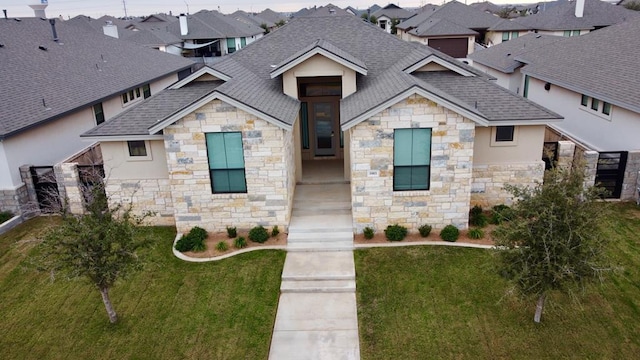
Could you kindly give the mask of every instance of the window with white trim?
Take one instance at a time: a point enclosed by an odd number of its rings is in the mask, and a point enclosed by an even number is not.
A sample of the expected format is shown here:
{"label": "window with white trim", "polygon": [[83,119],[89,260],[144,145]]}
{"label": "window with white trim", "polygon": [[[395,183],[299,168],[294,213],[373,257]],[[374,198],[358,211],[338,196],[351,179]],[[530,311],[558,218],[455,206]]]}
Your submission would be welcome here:
{"label": "window with white trim", "polygon": [[131,104],[140,100],[145,99],[151,96],[150,84],[146,84],[141,87],[129,90],[121,95],[122,103],[127,106]]}
{"label": "window with white trim", "polygon": [[612,104],[586,95],[582,94],[581,99],[581,105],[583,109],[589,111],[598,115],[606,118],[610,118],[612,111]]}
{"label": "window with white trim", "polygon": [[430,182],[431,137],[432,133],[431,129],[425,128],[418,128],[414,129],[396,129],[394,132],[394,163],[393,186],[393,191],[425,190],[429,190]]}
{"label": "window with white trim", "polygon": [[518,128],[512,125],[510,126],[496,126],[491,128],[491,135],[490,146],[517,146],[517,140]]}
{"label": "window with white trim", "polygon": [[134,140],[125,142],[125,148],[126,156],[129,161],[143,161],[152,160],[151,153],[150,145],[148,141],[142,140]]}
{"label": "window with white trim", "polygon": [[220,132],[218,133],[206,133],[206,138],[207,154],[208,158],[212,193],[246,193],[247,189],[245,173],[245,167],[241,132]]}

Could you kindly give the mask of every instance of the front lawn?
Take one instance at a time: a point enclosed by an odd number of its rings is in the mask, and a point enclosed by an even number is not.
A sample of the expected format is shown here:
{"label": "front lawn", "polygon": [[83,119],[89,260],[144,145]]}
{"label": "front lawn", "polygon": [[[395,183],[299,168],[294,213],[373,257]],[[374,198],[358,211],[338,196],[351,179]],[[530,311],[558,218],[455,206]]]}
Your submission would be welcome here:
{"label": "front lawn", "polygon": [[0,347],[4,359],[179,359],[183,358],[206,359],[267,359],[277,306],[281,274],[285,256],[283,251],[259,251],[236,256],[223,261],[199,264],[187,263],[173,257],[171,248],[175,233],[174,228],[147,228],[156,241],[154,247],[143,254],[150,261],[144,270],[117,284],[111,291],[111,298],[120,320],[115,326],[110,324],[98,291],[84,281],[59,279],[52,283],[48,275],[36,272],[27,266],[25,253],[32,251],[33,233],[48,225],[52,219],[37,217],[0,236],[0,337]]}
{"label": "front lawn", "polygon": [[633,204],[617,204],[614,225],[608,231],[613,243],[612,256],[625,270],[612,276],[610,281],[602,285],[591,286],[586,294],[573,297],[556,294],[548,298],[541,324],[533,324],[535,301],[522,301],[507,292],[509,285],[495,273],[491,251],[485,250],[429,246],[359,250],[355,253],[357,280],[358,315],[362,359],[545,359],[571,358],[618,359],[636,358],[640,351],[640,218],[640,210]]}

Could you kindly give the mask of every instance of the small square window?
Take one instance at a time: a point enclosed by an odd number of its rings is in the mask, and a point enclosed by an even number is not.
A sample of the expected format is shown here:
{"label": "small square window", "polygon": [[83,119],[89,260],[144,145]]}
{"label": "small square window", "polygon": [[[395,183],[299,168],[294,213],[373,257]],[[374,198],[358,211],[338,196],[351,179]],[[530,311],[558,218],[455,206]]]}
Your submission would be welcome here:
{"label": "small square window", "polygon": [[136,88],[135,91],[136,98],[139,98],[141,95],[141,90],[140,88]]}
{"label": "small square window", "polygon": [[588,106],[589,97],[583,94],[581,100],[581,105],[586,107],[587,106]]}
{"label": "small square window", "polygon": [[96,125],[98,125],[104,122],[105,118],[102,103],[98,103],[93,106],[93,110],[95,119],[96,121]]}
{"label": "small square window", "polygon": [[142,87],[143,95],[144,99],[145,99],[151,96],[150,84],[146,84]]}
{"label": "small square window", "polygon": [[512,33],[511,31],[511,39],[514,39],[519,37],[519,33],[517,31],[513,31]]}
{"label": "small square window", "polygon": [[129,94],[125,93],[123,94],[122,95],[122,99],[124,104],[128,103],[129,99],[128,101],[128,95]]}
{"label": "small square window", "polygon": [[129,100],[132,101],[135,99],[134,96],[134,92],[135,91],[131,90],[129,92]]}
{"label": "small square window", "polygon": [[580,30],[575,30],[572,32],[572,36],[579,36],[580,34]]}
{"label": "small square window", "polygon": [[599,108],[599,100],[594,98],[592,99],[591,108],[592,110],[597,111]]}
{"label": "small square window", "polygon": [[564,37],[570,37],[571,35],[571,30],[565,30],[563,34]]}
{"label": "small square window", "polygon": [[498,142],[510,142],[514,141],[514,126],[498,126],[496,129],[495,141]]}
{"label": "small square window", "polygon": [[145,141],[128,141],[127,143],[130,157],[146,157],[147,155],[147,151]]}
{"label": "small square window", "polygon": [[610,115],[611,113],[611,104],[607,102],[603,102],[603,106],[602,113],[606,115]]}
{"label": "small square window", "polygon": [[509,39],[509,32],[503,32],[502,35],[502,41],[508,41]]}

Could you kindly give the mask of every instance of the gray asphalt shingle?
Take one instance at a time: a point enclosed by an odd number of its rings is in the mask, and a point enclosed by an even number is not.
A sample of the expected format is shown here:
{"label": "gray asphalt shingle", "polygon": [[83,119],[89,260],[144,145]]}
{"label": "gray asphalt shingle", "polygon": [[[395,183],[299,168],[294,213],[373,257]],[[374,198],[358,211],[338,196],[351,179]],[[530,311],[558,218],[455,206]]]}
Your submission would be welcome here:
{"label": "gray asphalt shingle", "polygon": [[[0,19],[0,79],[0,139],[41,123],[53,120],[131,89],[192,66],[192,62],[183,58],[116,39],[60,21],[56,21],[56,29],[60,41],[54,42],[49,21],[33,18],[25,18],[20,21]],[[40,46],[47,49],[41,51]]]}
{"label": "gray asphalt shingle", "polygon": [[557,41],[562,41],[569,38],[550,35],[543,35],[530,33],[485,49],[478,50],[468,56],[475,62],[476,62],[500,71],[504,73],[510,73],[524,64],[516,60],[516,58],[528,52],[534,51],[539,48]]}

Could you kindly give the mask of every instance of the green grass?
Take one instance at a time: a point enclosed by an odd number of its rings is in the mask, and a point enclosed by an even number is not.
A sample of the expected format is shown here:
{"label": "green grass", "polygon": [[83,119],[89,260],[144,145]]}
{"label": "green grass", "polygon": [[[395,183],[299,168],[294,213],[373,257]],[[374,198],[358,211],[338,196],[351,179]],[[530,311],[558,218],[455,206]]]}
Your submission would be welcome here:
{"label": "green grass", "polygon": [[144,270],[117,284],[111,291],[111,299],[119,316],[119,323],[110,325],[98,291],[83,280],[57,279],[53,284],[47,274],[39,273],[27,266],[25,253],[32,252],[33,234],[49,224],[53,219],[39,218],[27,222],[0,237],[0,347],[5,359],[266,359],[276,313],[281,273],[286,253],[279,251],[262,251],[248,253],[217,262],[198,264],[182,262],[172,255],[171,246],[176,231],[172,228],[147,228],[156,241],[155,246],[141,254],[149,260]]}
{"label": "green grass", "polygon": [[533,323],[535,300],[521,300],[509,292],[509,285],[496,274],[491,251],[486,250],[428,246],[362,250],[356,251],[357,291],[361,351],[362,359],[552,359],[565,358],[588,359],[636,359],[640,351],[640,215],[638,208],[631,204],[616,205],[616,216],[609,231],[613,245],[611,253],[615,263],[624,267],[623,271],[610,275],[608,282],[589,286],[586,292],[573,296],[554,294],[549,296],[541,324]]}

